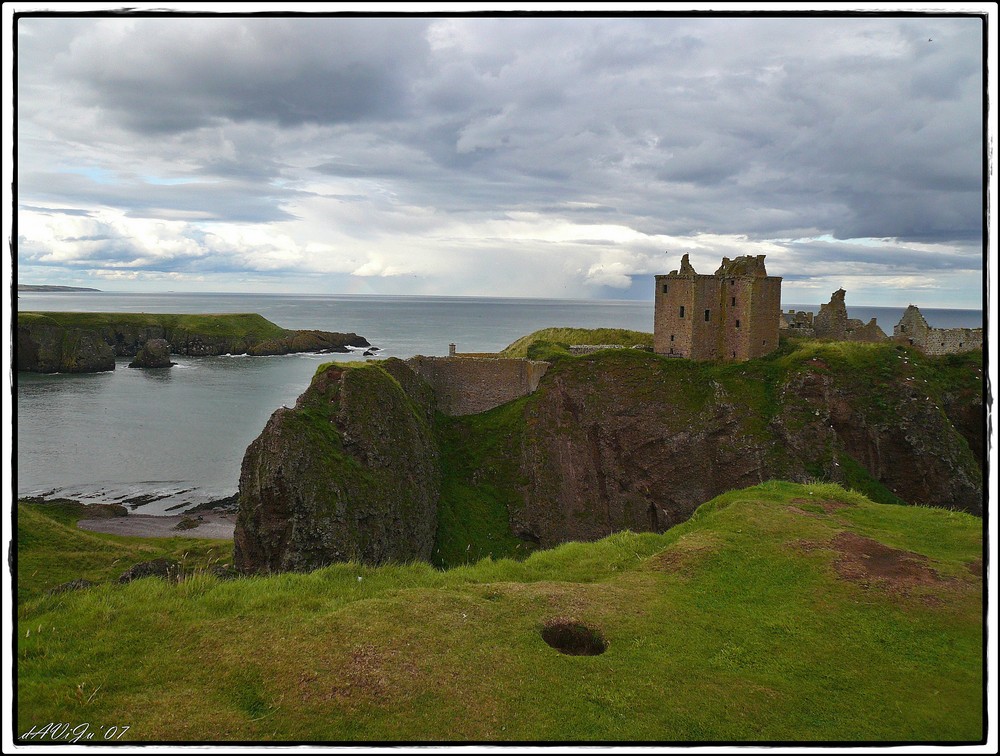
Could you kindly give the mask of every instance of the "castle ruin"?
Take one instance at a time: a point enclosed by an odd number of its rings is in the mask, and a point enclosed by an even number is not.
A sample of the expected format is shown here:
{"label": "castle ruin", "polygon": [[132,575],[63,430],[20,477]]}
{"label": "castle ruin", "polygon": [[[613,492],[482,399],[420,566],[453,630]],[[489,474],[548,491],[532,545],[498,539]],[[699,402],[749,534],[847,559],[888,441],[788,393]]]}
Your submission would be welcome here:
{"label": "castle ruin", "polygon": [[848,318],[845,300],[846,291],[842,287],[832,294],[829,303],[821,305],[819,313],[813,318],[814,337],[842,341],[856,341],[873,342],[882,341],[888,338],[877,324],[877,319],[873,318],[866,324],[860,319]]}
{"label": "castle ruin", "polygon": [[744,361],[765,355],[777,348],[780,311],[781,277],[768,276],[764,264],[764,255],[723,258],[722,264],[714,275],[697,274],[685,253],[682,258],[680,269],[656,277],[654,313],[654,352],[662,355],[702,360],[720,360]]}
{"label": "castle ruin", "polygon": [[983,344],[983,331],[980,327],[975,329],[965,328],[931,328],[916,306],[910,304],[899,322],[895,327],[893,338],[897,342],[914,346],[927,354],[936,355],[964,352],[982,348]]}

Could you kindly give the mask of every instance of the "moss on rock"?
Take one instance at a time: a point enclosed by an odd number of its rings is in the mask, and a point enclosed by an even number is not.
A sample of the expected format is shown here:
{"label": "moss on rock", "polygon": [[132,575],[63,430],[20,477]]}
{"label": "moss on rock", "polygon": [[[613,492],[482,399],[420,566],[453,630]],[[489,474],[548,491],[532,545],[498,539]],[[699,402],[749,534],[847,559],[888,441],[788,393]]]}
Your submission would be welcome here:
{"label": "moss on rock", "polygon": [[[294,408],[275,411],[261,435],[248,448],[242,466],[235,540],[235,564],[240,569],[250,571],[307,570],[338,561],[354,560],[369,564],[430,559],[436,527],[440,477],[437,445],[429,418],[433,412],[427,387],[399,360],[355,366],[328,365],[319,371]],[[400,374],[411,387],[408,393],[393,373]]]}

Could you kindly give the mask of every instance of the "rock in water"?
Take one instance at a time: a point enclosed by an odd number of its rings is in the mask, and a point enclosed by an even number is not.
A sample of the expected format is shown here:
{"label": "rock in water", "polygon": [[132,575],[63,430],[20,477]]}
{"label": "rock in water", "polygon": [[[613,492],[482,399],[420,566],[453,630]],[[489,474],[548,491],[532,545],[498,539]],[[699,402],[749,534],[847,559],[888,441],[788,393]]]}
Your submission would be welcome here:
{"label": "rock in water", "polygon": [[170,345],[165,339],[150,339],[140,348],[135,358],[127,367],[132,368],[157,368],[170,367],[177,363],[170,361]]}
{"label": "rock in water", "polygon": [[236,569],[248,572],[311,570],[334,562],[355,561],[371,564],[428,560],[436,532],[440,477],[438,451],[432,428],[434,401],[430,387],[397,358],[352,367],[333,363],[318,373],[292,409],[281,408],[272,415],[261,435],[248,447],[241,469],[234,558]]}

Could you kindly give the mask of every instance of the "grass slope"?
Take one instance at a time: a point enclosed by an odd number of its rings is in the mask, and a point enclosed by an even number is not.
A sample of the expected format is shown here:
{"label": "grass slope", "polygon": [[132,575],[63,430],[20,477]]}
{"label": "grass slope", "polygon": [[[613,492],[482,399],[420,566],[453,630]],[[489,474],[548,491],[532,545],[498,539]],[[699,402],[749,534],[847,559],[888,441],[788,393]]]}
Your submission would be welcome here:
{"label": "grass slope", "polygon": [[17,583],[19,604],[42,596],[57,586],[79,578],[97,582],[115,580],[133,564],[160,558],[176,560],[191,569],[217,564],[232,564],[232,542],[228,540],[214,540],[178,537],[152,539],[118,536],[80,530],[75,526],[78,520],[88,516],[85,505],[64,501],[32,504],[19,503],[17,518]]}
{"label": "grass slope", "polygon": [[[661,535],[620,533],[593,544],[571,543],[520,560],[487,560],[442,572],[423,564],[369,568],[346,563],[311,572],[227,581],[201,573],[177,584],[150,579],[27,600],[18,608],[18,734],[51,720],[129,726],[126,740],[467,741],[786,741],[976,741],[983,735],[981,520],[956,512],[878,504],[836,486],[769,483],[720,496],[702,506],[691,520]],[[572,618],[601,631],[609,646],[600,656],[566,656],[549,647],[539,636],[543,623],[556,618]],[[54,529],[35,515],[20,522],[29,552]],[[94,547],[93,560],[111,558]],[[865,547],[879,558],[862,558]]]}
{"label": "grass slope", "polygon": [[599,345],[603,344],[630,347],[638,345],[652,347],[653,334],[625,329],[602,328],[598,329],[566,328],[545,328],[522,337],[506,347],[499,354],[504,357],[529,357],[531,348],[536,344],[547,343],[558,345],[565,348],[571,345]]}

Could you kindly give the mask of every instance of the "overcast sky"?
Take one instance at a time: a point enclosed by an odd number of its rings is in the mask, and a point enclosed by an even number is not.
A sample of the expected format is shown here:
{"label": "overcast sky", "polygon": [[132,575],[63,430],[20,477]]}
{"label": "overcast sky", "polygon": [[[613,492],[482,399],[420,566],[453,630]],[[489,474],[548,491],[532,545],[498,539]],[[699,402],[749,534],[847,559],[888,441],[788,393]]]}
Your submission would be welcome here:
{"label": "overcast sky", "polygon": [[850,304],[980,308],[982,304],[983,20],[958,16],[886,17],[348,18],[21,17],[17,22],[17,280],[138,291],[238,291],[468,295],[592,298],[652,298],[654,275],[675,269],[686,252],[699,273],[714,273],[723,255],[765,254],[768,273],[783,276],[784,303],[820,303],[842,286]]}

